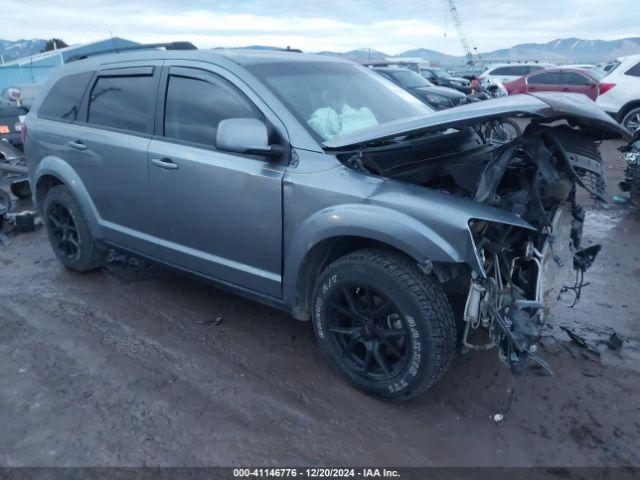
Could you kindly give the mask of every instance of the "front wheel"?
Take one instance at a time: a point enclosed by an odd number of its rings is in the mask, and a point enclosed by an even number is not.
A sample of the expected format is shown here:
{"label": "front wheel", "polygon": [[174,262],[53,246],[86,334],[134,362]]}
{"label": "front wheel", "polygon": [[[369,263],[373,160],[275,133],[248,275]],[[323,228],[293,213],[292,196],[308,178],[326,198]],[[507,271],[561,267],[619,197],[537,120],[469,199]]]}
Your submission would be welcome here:
{"label": "front wheel", "polygon": [[336,260],[323,271],[316,285],[313,301],[313,325],[321,349],[339,373],[358,388],[368,393],[395,399],[407,399],[421,393],[439,380],[453,359],[456,346],[456,327],[451,306],[440,286],[423,273],[412,260],[400,254],[380,249],[368,249],[355,252]]}

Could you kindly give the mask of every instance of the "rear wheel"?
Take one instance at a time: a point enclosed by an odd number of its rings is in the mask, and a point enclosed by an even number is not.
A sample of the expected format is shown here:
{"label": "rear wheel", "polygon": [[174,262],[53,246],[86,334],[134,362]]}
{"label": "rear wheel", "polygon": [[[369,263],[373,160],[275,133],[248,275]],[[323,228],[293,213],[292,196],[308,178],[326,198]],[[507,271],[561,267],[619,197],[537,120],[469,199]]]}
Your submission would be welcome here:
{"label": "rear wheel", "polygon": [[105,251],[97,245],[90,232],[84,217],[77,203],[69,191],[65,186],[59,185],[50,189],[44,200],[44,222],[50,243],[58,259],[66,268],[82,272],[98,268],[104,259]]}
{"label": "rear wheel", "polygon": [[424,275],[412,260],[400,254],[380,249],[369,249],[352,253],[335,261],[324,270],[316,286],[313,301],[314,308],[313,323],[320,347],[338,372],[358,388],[368,393],[395,399],[406,399],[421,393],[439,380],[454,357],[456,345],[456,328],[451,306],[439,285]]}
{"label": "rear wheel", "polygon": [[625,115],[622,121],[622,125],[632,134],[638,130],[640,130],[640,107],[633,109]]}

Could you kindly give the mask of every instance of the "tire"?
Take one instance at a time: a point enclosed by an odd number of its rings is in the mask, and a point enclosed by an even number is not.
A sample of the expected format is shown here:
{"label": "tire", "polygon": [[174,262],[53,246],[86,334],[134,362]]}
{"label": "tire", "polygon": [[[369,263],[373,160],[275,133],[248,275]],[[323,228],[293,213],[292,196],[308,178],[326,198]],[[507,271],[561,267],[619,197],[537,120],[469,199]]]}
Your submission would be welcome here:
{"label": "tire", "polygon": [[16,197],[20,199],[26,199],[31,197],[31,190],[29,182],[26,178],[22,180],[17,180],[12,183],[10,187],[11,193]]}
{"label": "tire", "polygon": [[635,131],[640,129],[640,107],[633,109],[626,114],[623,119],[621,123],[632,135]]}
{"label": "tire", "polygon": [[65,268],[80,272],[84,272],[96,269],[102,264],[106,252],[96,242],[90,232],[83,214],[76,201],[66,186],[58,185],[50,189],[46,194],[43,207],[43,222],[47,231],[49,241],[55,254]]}
{"label": "tire", "polygon": [[[321,273],[313,295],[313,325],[320,348],[334,368],[347,380],[364,392],[391,399],[408,399],[422,393],[440,379],[454,358],[456,347],[456,326],[451,305],[439,284],[427,277],[411,259],[400,254],[382,249],[366,249],[349,254],[333,262]],[[377,313],[369,315],[366,310]]]}

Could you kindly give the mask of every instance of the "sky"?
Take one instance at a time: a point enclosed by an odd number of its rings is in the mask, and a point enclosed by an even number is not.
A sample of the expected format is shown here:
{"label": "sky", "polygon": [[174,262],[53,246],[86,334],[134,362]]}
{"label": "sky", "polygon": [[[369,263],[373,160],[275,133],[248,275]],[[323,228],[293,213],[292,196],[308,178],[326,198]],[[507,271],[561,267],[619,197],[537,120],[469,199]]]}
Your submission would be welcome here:
{"label": "sky", "polygon": [[[300,48],[306,51],[346,51],[358,48],[372,48],[391,54],[422,47],[454,55],[462,55],[462,49],[445,0],[261,0],[235,0],[231,1],[193,0],[186,1],[174,0],[75,0],[2,0],[0,39],[10,40],[58,37],[70,44],[84,43],[114,36],[149,43],[180,40],[191,41],[200,48],[263,45]],[[520,0],[516,1],[456,0],[456,4],[471,46],[485,52],[522,43],[543,43],[559,38],[605,39],[609,40],[640,35],[640,8],[637,0]]]}

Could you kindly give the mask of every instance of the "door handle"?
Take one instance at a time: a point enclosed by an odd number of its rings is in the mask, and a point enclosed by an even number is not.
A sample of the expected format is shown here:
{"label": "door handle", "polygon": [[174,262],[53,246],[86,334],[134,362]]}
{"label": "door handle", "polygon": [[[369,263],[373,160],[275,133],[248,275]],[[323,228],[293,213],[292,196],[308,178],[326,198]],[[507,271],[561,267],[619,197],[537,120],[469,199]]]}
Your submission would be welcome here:
{"label": "door handle", "polygon": [[161,158],[163,159],[151,159],[151,164],[166,170],[171,170],[178,169],[178,164],[174,163],[171,159],[165,158]]}
{"label": "door handle", "polygon": [[68,146],[77,150],[85,150],[88,148],[87,147],[82,141],[78,140],[68,141]]}
{"label": "door handle", "polygon": [[568,88],[563,88],[562,91],[567,92],[571,89]]}

